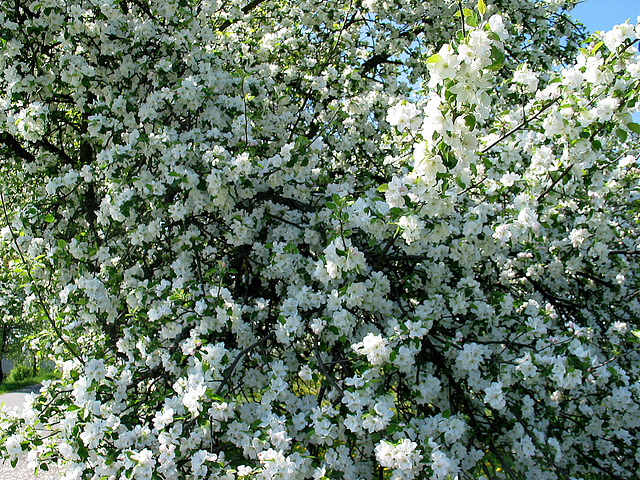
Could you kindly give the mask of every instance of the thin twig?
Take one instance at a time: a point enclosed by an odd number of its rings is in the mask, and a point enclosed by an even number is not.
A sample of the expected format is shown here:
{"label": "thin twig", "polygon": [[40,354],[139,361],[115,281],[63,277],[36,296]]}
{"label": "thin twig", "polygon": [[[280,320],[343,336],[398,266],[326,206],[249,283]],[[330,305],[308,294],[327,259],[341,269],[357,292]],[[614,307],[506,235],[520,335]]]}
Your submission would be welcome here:
{"label": "thin twig", "polygon": [[575,164],[570,164],[553,182],[547,189],[538,196],[537,201],[539,203],[547,196],[564,177],[570,172],[574,165]]}
{"label": "thin twig", "polygon": [[488,146],[481,150],[480,154],[484,154],[491,150],[495,146],[513,134],[527,126],[532,121],[538,118],[541,114],[552,106],[560,101],[561,97],[557,97],[541,108],[537,113],[530,117],[524,120],[518,125],[503,135]]}
{"label": "thin twig", "polygon": [[464,15],[462,2],[460,1],[458,1],[459,11],[461,17],[461,21],[463,37],[466,37],[465,16]]}
{"label": "thin twig", "polygon": [[335,380],[328,372],[322,359],[320,355],[318,338],[316,336],[314,346],[314,351],[315,357],[318,363],[319,368],[321,372],[324,376],[340,393],[340,397],[339,397],[333,401],[333,407],[339,403],[340,403],[344,393],[343,389],[339,386]]}
{"label": "thin twig", "polygon": [[279,221],[286,224],[302,229],[308,228],[307,226],[298,224],[294,222],[285,219],[281,217],[267,212],[265,215],[271,218]]}

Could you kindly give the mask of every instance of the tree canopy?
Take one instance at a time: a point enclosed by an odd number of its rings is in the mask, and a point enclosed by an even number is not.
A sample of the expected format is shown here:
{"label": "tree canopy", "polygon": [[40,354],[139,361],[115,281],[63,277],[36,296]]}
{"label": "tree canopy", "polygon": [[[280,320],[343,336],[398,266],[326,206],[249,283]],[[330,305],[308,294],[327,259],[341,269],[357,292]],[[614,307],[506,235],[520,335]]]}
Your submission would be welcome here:
{"label": "tree canopy", "polygon": [[328,479],[635,479],[640,471],[639,233],[640,223],[639,125],[632,120],[640,101],[639,26],[627,23],[589,37],[568,13],[575,2],[563,0],[430,1],[400,0],[17,0],[0,4],[0,151],[3,269],[2,290],[14,293],[20,316],[47,325],[35,342],[58,366],[62,379],[48,383],[23,411],[4,411],[0,417],[0,454],[13,462],[26,454],[33,468],[62,467],[65,480]]}

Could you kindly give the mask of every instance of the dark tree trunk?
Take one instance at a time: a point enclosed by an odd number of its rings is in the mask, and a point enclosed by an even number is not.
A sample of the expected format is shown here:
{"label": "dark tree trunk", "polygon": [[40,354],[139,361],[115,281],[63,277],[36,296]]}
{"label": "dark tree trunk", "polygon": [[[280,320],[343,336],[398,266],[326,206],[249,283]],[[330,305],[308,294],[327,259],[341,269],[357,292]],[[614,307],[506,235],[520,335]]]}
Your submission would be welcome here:
{"label": "dark tree trunk", "polygon": [[2,363],[6,349],[8,334],[10,330],[6,324],[1,325],[0,346],[0,383],[4,382],[5,375],[3,370]]}

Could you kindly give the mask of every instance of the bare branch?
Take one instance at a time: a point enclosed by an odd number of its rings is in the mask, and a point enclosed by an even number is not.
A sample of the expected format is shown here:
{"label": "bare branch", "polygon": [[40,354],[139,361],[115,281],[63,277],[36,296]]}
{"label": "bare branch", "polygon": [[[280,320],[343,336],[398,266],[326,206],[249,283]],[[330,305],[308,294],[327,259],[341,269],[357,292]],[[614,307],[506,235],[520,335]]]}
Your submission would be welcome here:
{"label": "bare branch", "polygon": [[518,131],[524,128],[532,121],[536,119],[544,112],[552,106],[560,101],[561,97],[558,97],[548,103],[540,109],[537,113],[530,117],[524,120],[518,125],[509,131],[493,142],[488,146],[481,150],[480,154],[485,154],[498,144]]}
{"label": "bare branch", "polygon": [[233,372],[235,368],[244,355],[245,355],[255,348],[259,346],[275,336],[275,332],[273,331],[253,343],[240,352],[229,367],[225,371],[225,373],[221,383],[215,393],[215,394],[219,396],[224,388],[228,383]]}

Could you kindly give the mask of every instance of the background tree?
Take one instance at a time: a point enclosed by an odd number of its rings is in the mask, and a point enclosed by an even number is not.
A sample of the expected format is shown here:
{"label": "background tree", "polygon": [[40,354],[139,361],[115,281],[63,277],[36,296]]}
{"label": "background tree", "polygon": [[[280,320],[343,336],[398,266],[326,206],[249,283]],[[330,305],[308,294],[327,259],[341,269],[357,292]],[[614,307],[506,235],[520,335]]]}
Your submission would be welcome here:
{"label": "background tree", "polygon": [[[24,307],[28,300],[26,294],[22,263],[14,257],[14,253],[11,248],[2,248],[3,257],[2,270],[0,270],[0,359],[11,361],[15,364],[19,363],[30,364],[36,371],[38,364],[37,355],[33,353],[34,348],[30,348],[31,344],[40,334],[47,335],[42,326],[32,321],[25,313]],[[0,367],[0,382],[5,379],[7,372]]]}
{"label": "background tree", "polygon": [[[51,341],[45,345],[64,376],[47,387],[25,412],[2,419],[3,455],[14,460],[26,450],[36,467],[55,462],[67,469],[66,479],[317,478],[551,478],[637,478],[640,417],[638,413],[638,126],[630,116],[639,101],[637,27],[624,25],[586,43],[566,12],[572,1],[430,2],[256,0],[248,3],[205,1],[18,1],[0,6],[2,108],[0,115],[5,243],[23,268],[29,294],[25,314],[48,324]],[[44,440],[36,428],[40,420],[50,432]]]}

